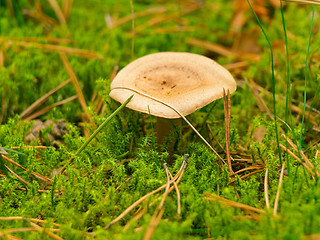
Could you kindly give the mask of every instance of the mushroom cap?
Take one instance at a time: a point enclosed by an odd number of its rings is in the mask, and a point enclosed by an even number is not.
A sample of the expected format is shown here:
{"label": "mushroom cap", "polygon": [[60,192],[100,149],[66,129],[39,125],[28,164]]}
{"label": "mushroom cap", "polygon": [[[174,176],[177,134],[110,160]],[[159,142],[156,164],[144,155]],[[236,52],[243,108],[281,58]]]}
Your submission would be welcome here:
{"label": "mushroom cap", "polygon": [[[152,115],[165,118],[178,118],[180,117],[174,110],[163,104],[147,97],[130,90],[128,88],[136,90],[160,100],[176,108],[181,114],[185,116],[207,105],[215,100],[223,97],[223,89],[228,90],[232,93],[236,90],[236,82],[230,73],[220,65],[211,59],[197,54],[182,52],[160,52],[141,57],[130,63],[120,71],[112,81],[110,96],[121,103],[125,102],[133,93],[135,95],[128,104],[127,107],[140,112],[149,113],[148,106]],[[127,89],[121,89],[123,87]]]}

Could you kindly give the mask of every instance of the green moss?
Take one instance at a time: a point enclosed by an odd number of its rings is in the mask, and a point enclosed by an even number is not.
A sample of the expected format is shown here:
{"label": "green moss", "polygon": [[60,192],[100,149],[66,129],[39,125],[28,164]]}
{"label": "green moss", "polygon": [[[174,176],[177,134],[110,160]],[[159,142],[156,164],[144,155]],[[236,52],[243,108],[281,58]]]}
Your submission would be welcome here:
{"label": "green moss", "polygon": [[[0,177],[0,217],[19,216],[46,220],[42,227],[53,228],[52,222],[61,224],[59,236],[66,239],[143,239],[157,205],[161,202],[163,190],[151,196],[109,229],[104,228],[133,203],[143,196],[165,184],[168,178],[161,164],[171,160],[170,171],[174,176],[180,170],[184,154],[189,153],[188,165],[178,186],[181,194],[181,216],[177,216],[177,195],[174,190],[168,195],[164,204],[165,212],[151,239],[299,239],[312,234],[319,234],[320,214],[319,202],[320,196],[318,178],[313,179],[295,158],[282,152],[286,163],[286,173],[283,179],[277,217],[272,216],[272,209],[266,209],[264,187],[265,170],[243,179],[251,170],[244,171],[234,178],[229,177],[228,169],[193,133],[184,123],[178,136],[175,155],[171,156],[166,152],[154,147],[150,120],[148,116],[126,109],[119,113],[79,155],[74,155],[85,141],[84,129],[91,133],[93,129],[81,123],[83,110],[77,99],[57,107],[38,118],[51,120],[66,119],[68,132],[63,138],[64,143],[56,149],[49,147],[45,149],[25,148],[24,139],[34,122],[20,120],[19,115],[36,100],[69,78],[68,74],[57,52],[34,47],[22,47],[18,42],[28,42],[32,36],[38,44],[59,44],[49,42],[54,38],[70,40],[59,45],[91,51],[103,56],[99,58],[87,58],[67,54],[70,64],[76,75],[88,106],[88,110],[97,126],[120,105],[109,97],[111,74],[115,66],[122,68],[131,61],[131,20],[115,28],[108,28],[105,18],[108,13],[114,22],[131,14],[130,1],[104,1],[100,0],[75,2],[66,26],[53,26],[22,14],[37,10],[31,1],[13,1],[16,15],[11,17],[7,1],[0,0],[0,49],[4,54],[4,66],[0,66],[0,147],[8,149],[8,157],[29,170],[24,170],[2,159],[0,173],[11,177]],[[233,1],[206,1],[195,10],[185,15],[180,13],[187,7],[185,2],[133,0],[135,13],[166,6],[167,11],[134,19],[136,28],[134,58],[158,51],[187,51],[211,56],[224,65],[239,60],[236,56],[224,57],[187,43],[187,38],[195,38],[230,48],[235,45],[235,34],[232,29],[232,22],[236,9]],[[274,122],[265,113],[250,83],[251,79],[262,87],[264,91],[258,93],[272,113],[272,99],[266,91],[272,92],[269,54],[266,41],[260,33],[254,37],[261,52],[258,62],[249,62],[248,68],[235,73],[239,84],[237,92],[232,95],[230,142],[235,171],[259,164],[268,167],[268,194],[272,208],[278,188],[280,166],[275,138]],[[292,87],[292,102],[299,107],[303,101],[305,55],[309,29],[311,8],[291,4],[286,6],[285,13],[289,32],[290,72]],[[208,123],[217,141],[225,148],[224,116],[223,101],[219,100],[188,116],[191,121],[211,143],[224,159],[225,154],[205,127]],[[289,129],[281,120],[285,119],[285,103],[282,99],[286,92],[286,58],[281,44],[274,51],[275,62],[278,124],[292,141],[301,131],[301,115],[293,111]],[[319,85],[317,53],[320,40],[318,30],[314,29],[310,51],[309,78],[307,85],[307,103],[318,110],[319,104],[315,95]],[[312,120],[306,128],[306,136],[302,146],[306,155],[315,166],[319,166],[319,134],[316,126],[319,122],[319,113],[313,110]],[[280,10],[269,6],[270,16],[262,20],[270,39],[275,46],[284,39]],[[220,202],[204,200],[204,192],[209,192],[218,196],[265,210],[267,214],[259,214],[260,221],[249,219],[248,213]],[[43,103],[41,108],[70,97],[76,94],[74,86],[70,83]],[[0,220],[0,232],[4,229],[30,227],[29,221],[10,221]],[[15,232],[16,237],[26,239],[51,239],[44,232]],[[95,112],[95,103],[90,101],[95,93],[101,94],[105,106],[104,117]],[[258,27],[250,13],[244,12],[243,34]],[[67,162],[65,174],[54,177],[54,183],[45,182],[32,175],[32,171],[50,178]],[[39,1],[43,13],[58,22],[55,12],[45,1]],[[127,230],[123,229],[137,211],[145,208],[146,212],[141,218],[133,222]],[[253,139],[253,132],[261,125],[266,131],[259,141]],[[3,163],[28,183],[27,187],[3,167]],[[167,17],[157,25],[145,26],[149,21],[162,16]],[[188,31],[169,31],[184,26]],[[182,15],[177,18],[170,19],[171,14]],[[285,139],[280,136],[280,143],[286,145]],[[39,145],[41,141],[37,140],[31,144]],[[19,147],[14,151],[9,151],[13,147]],[[51,131],[50,126],[43,133]],[[71,156],[74,161],[67,163]],[[229,184],[233,178],[235,184]],[[200,1],[193,1],[190,6]]]}

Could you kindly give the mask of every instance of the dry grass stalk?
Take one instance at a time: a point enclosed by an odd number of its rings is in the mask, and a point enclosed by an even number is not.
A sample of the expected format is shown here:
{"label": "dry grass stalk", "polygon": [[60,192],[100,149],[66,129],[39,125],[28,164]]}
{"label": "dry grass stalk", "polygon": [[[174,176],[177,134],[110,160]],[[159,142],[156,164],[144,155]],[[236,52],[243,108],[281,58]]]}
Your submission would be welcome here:
{"label": "dry grass stalk", "polygon": [[156,228],[160,222],[161,219],[164,212],[164,208],[159,209],[157,208],[153,215],[151,219],[148,227],[144,236],[143,240],[147,240],[151,239],[152,235],[154,232]]}
{"label": "dry grass stalk", "polygon": [[135,13],[135,15],[134,16],[131,14],[118,20],[112,24],[113,25],[108,27],[110,28],[114,28],[124,24],[127,22],[132,21],[133,16],[135,19],[142,17],[149,16],[149,15],[165,13],[168,9],[164,7],[157,7],[155,8],[149,8],[146,10],[139,12]]}
{"label": "dry grass stalk", "polygon": [[[181,205],[180,198],[181,200],[180,192],[178,187],[178,183],[177,182],[173,182],[177,195],[177,213],[179,217],[181,213]],[[169,174],[171,179],[173,179],[173,177],[170,171],[168,169]]]}
{"label": "dry grass stalk", "polygon": [[71,12],[72,7],[73,3],[73,0],[63,0],[62,3],[62,10],[64,17],[67,20],[68,19]]}
{"label": "dry grass stalk", "polygon": [[147,208],[143,208],[143,209],[139,211],[136,213],[135,214],[132,219],[128,221],[128,223],[124,226],[123,231],[127,231],[132,224],[133,223],[140,219],[147,211]]}
{"label": "dry grass stalk", "polygon": [[1,234],[0,237],[6,237],[3,239],[5,239],[8,240],[6,239],[11,240],[23,240],[23,239],[15,237],[10,234],[9,234],[2,236]]}
{"label": "dry grass stalk", "polygon": [[64,239],[55,234],[49,231],[48,229],[41,227],[38,225],[30,221],[29,220],[29,224],[38,231],[40,231],[46,234],[52,238],[56,240],[62,240]]}
{"label": "dry grass stalk", "polygon": [[226,204],[232,207],[239,208],[242,210],[246,210],[251,211],[255,213],[265,214],[266,213],[264,210],[260,209],[247,205],[240,203],[227,199],[223,198],[207,192],[204,192],[205,195],[209,197],[204,197],[203,199],[210,201],[218,201],[222,203]]}
{"label": "dry grass stalk", "polygon": [[[26,218],[19,216],[16,216],[12,217],[0,217],[0,221],[19,221],[27,219],[29,221],[36,223],[44,223],[44,224],[48,223],[47,221],[35,218]],[[62,225],[55,223],[49,223],[52,224],[54,226],[59,227]]]}
{"label": "dry grass stalk", "polygon": [[66,85],[72,80],[70,79],[68,79],[59,85],[59,86],[52,90],[47,93],[41,97],[32,104],[25,110],[20,114],[20,118],[22,119],[33,112],[34,110],[40,106],[51,96]]}
{"label": "dry grass stalk", "polygon": [[184,15],[188,14],[200,8],[198,7],[200,6],[197,5],[184,9],[179,13],[174,13],[166,15],[160,15],[153,18],[148,21],[144,24],[142,24],[138,27],[136,29],[136,33],[142,32],[144,30],[149,27],[153,27],[162,23],[173,20],[179,18],[180,18]]}
{"label": "dry grass stalk", "polygon": [[250,63],[247,61],[237,61],[239,62],[229,63],[223,66],[230,71],[234,70],[235,69],[248,68],[246,67],[250,66]]}
{"label": "dry grass stalk", "polygon": [[252,170],[256,169],[260,169],[266,167],[263,165],[254,165],[256,166],[252,166],[241,169],[236,172],[233,172],[235,173],[229,175],[229,177],[232,177],[243,172]]}
{"label": "dry grass stalk", "polygon": [[162,200],[161,201],[158,207],[160,209],[162,208],[167,195],[168,195],[169,192],[168,192],[170,188],[170,179],[169,170],[166,163],[164,163],[164,167],[166,172],[167,178],[167,182],[166,186],[165,191],[163,194]]}
{"label": "dry grass stalk", "polygon": [[[214,134],[211,128],[209,123],[207,123],[206,126],[209,131],[209,132],[211,136],[223,151],[226,155],[227,153],[227,152],[222,145],[214,135]],[[231,155],[230,157],[233,162],[234,160],[232,156]]]}
{"label": "dry grass stalk", "polygon": [[283,1],[295,3],[308,4],[320,5],[320,4],[319,0],[285,0]]}
{"label": "dry grass stalk", "polygon": [[230,50],[220,45],[207,42],[205,42],[201,40],[193,38],[187,38],[186,41],[186,43],[191,45],[194,46],[200,47],[210,51],[226,57],[234,55],[234,53]]}
{"label": "dry grass stalk", "polygon": [[231,109],[231,104],[230,93],[229,88],[226,94],[225,89],[223,89],[224,106],[225,124],[225,131],[226,149],[226,155],[229,171],[231,175],[233,172],[231,161],[230,146],[230,127]]}
{"label": "dry grass stalk", "polygon": [[[240,177],[241,180],[248,177],[253,175],[259,173],[263,172],[265,170],[257,170],[252,172],[251,172]],[[228,185],[233,184],[233,183],[237,181],[238,180],[234,179],[227,184]]]}
{"label": "dry grass stalk", "polygon": [[284,133],[283,135],[284,137],[289,144],[294,150],[299,152],[299,154],[304,161],[308,166],[309,167],[314,170],[318,177],[320,176],[318,169],[315,168],[315,167],[308,158],[307,158],[302,149],[298,151],[298,149],[296,145],[294,144],[292,140],[288,138]]}
{"label": "dry grass stalk", "polygon": [[40,110],[29,116],[24,119],[25,120],[29,121],[38,117],[46,113],[52,109],[58,106],[62,105],[66,103],[74,100],[77,99],[77,96],[74,96],[70,97],[61,101],[55,103]]}
{"label": "dry grass stalk", "polygon": [[[166,183],[157,189],[145,195],[131,205],[123,212],[116,218],[109,223],[105,228],[106,229],[110,228],[110,227],[121,219],[136,207],[146,199],[150,196],[158,192],[167,187],[168,183]],[[175,181],[178,183],[181,179],[180,175],[183,173],[187,165],[185,158],[183,162],[183,163],[178,172],[169,182],[169,184],[171,184]],[[174,188],[175,187],[172,187],[172,189],[170,187],[169,192]]]}
{"label": "dry grass stalk", "polygon": [[40,49],[45,51],[56,52],[73,55],[85,58],[96,58],[103,59],[103,56],[97,53],[90,51],[82,49],[73,48],[64,46],[48,44],[42,44],[34,42],[17,41],[10,39],[12,40],[7,40],[5,44],[8,46],[13,45],[13,44],[21,47],[30,48]]}
{"label": "dry grass stalk", "polygon": [[158,28],[150,30],[150,33],[157,34],[165,34],[172,33],[187,32],[191,32],[196,30],[196,28],[189,26],[174,26],[170,27]]}
{"label": "dry grass stalk", "polygon": [[61,25],[66,24],[66,20],[64,15],[59,5],[56,0],[48,0],[48,1],[56,15],[59,20],[59,21]]}
{"label": "dry grass stalk", "polygon": [[[184,165],[184,167],[182,171],[177,180],[173,182],[174,186],[171,186],[169,189],[168,186],[170,186],[170,180],[169,175],[171,175],[167,167],[166,168],[168,182],[165,193],[163,195],[162,199],[160,203],[156,209],[149,223],[149,225],[143,239],[145,240],[149,240],[151,237],[155,229],[158,225],[164,212],[164,210],[163,205],[166,198],[171,191],[175,188],[177,192],[178,200],[178,215],[180,215],[180,193],[178,189],[177,185],[180,181],[184,173],[185,167],[186,169],[186,164],[185,159],[182,165]],[[186,155],[185,158],[186,160]]]}
{"label": "dry grass stalk", "polygon": [[[310,106],[311,105],[306,104],[305,106],[309,109],[308,118],[309,122],[313,123],[312,124],[317,126],[318,125],[316,121],[314,113],[315,114],[320,114],[318,109],[317,111],[317,109]],[[272,93],[268,91],[263,87],[258,84],[251,79],[250,80],[250,84],[252,88],[260,92],[262,92],[266,95],[270,97],[272,96]],[[293,104],[290,105],[292,111],[299,113],[301,116],[303,112],[301,108]],[[276,100],[277,102],[280,98],[281,99],[285,102],[287,97],[276,95]],[[299,105],[304,105],[304,103],[297,101],[299,100],[291,99],[292,102],[296,102]]]}
{"label": "dry grass stalk", "polygon": [[280,192],[282,184],[283,176],[284,171],[285,163],[283,163],[282,166],[280,174],[278,187],[276,196],[275,200],[274,207],[273,215],[276,216],[277,214],[277,210],[280,196]]}
{"label": "dry grass stalk", "polygon": [[4,55],[3,50],[0,50],[0,67],[3,67],[4,65]]}
{"label": "dry grass stalk", "polygon": [[[88,114],[87,108],[87,104],[85,100],[84,96],[80,87],[80,85],[76,76],[73,69],[72,68],[69,61],[68,60],[67,56],[64,54],[60,53],[60,56],[63,63],[67,71],[73,85],[76,91],[77,96],[79,100],[81,106],[84,112]],[[90,116],[89,119],[91,119]]]}
{"label": "dry grass stalk", "polygon": [[13,175],[21,182],[26,185],[29,185],[30,183],[26,181],[17,174],[6,165],[4,163],[4,167]]}
{"label": "dry grass stalk", "polygon": [[14,150],[16,149],[25,148],[29,148],[44,149],[53,148],[55,151],[55,148],[51,146],[25,146],[17,147],[19,146],[15,146],[10,148]]}
{"label": "dry grass stalk", "polygon": [[1,89],[3,94],[2,93],[1,106],[2,106],[0,118],[0,125],[3,121],[6,110],[7,106],[6,101],[5,99],[6,95],[5,87],[1,87],[3,88]]}
{"label": "dry grass stalk", "polygon": [[270,208],[269,198],[268,193],[268,168],[266,168],[264,182],[264,191],[265,197],[266,207],[269,208]]}
{"label": "dry grass stalk", "polygon": [[132,40],[131,45],[131,58],[133,61],[134,57],[134,47],[135,31],[135,25],[134,21],[135,17],[134,11],[133,0],[130,0],[131,13],[132,17],[132,27],[131,36]]}
{"label": "dry grass stalk", "polygon": [[302,162],[300,158],[294,154],[291,150],[287,149],[288,148],[280,143],[279,146],[284,150],[290,154],[288,155],[290,155],[295,159],[301,164],[303,165],[308,172],[312,175],[312,176],[314,180],[314,175],[315,175],[314,173],[309,167],[306,163]]}
{"label": "dry grass stalk", "polygon": [[[35,37],[27,37],[23,38],[25,42],[38,42],[43,41],[44,38],[45,42],[49,43],[60,44],[70,44],[73,42],[70,39],[66,38],[61,38],[47,37],[43,38]],[[18,41],[20,40],[18,39],[12,38],[14,39],[11,40]]]}
{"label": "dry grass stalk", "polygon": [[52,182],[52,180],[48,178],[37,173],[31,171],[31,173],[30,171],[19,164],[17,163],[13,160],[6,156],[2,154],[1,153],[1,157],[8,162],[16,166],[25,171],[29,172],[36,177],[41,180],[45,181],[46,182]]}

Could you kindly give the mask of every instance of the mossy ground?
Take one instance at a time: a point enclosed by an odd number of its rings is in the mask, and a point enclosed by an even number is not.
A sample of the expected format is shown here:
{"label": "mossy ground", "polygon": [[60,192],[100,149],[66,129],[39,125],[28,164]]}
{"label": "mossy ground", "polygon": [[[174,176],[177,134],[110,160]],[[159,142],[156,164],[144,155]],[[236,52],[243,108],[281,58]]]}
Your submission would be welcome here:
{"label": "mossy ground", "polygon": [[[274,122],[267,113],[268,108],[273,113],[271,72],[268,46],[248,6],[239,6],[233,1],[133,1],[135,14],[153,12],[135,19],[134,54],[132,58],[132,24],[130,20],[115,27],[107,27],[107,20],[111,17],[114,24],[131,14],[130,0],[107,0],[75,1],[66,24],[60,24],[53,8],[45,1],[0,1],[0,146],[8,152],[7,156],[27,169],[25,171],[2,159],[0,173],[0,217],[20,216],[24,218],[35,218],[46,221],[40,227],[61,229],[56,234],[64,239],[143,239],[155,209],[161,200],[163,191],[151,196],[126,216],[108,229],[103,228],[139,198],[166,183],[167,177],[162,165],[165,161],[173,161],[169,168],[173,176],[177,173],[183,161],[183,155],[189,153],[189,163],[178,186],[181,194],[181,216],[177,216],[177,196],[174,191],[169,194],[164,204],[165,211],[151,239],[306,239],[315,234],[320,234],[320,189],[316,172],[319,164],[319,111],[320,103],[317,97],[319,85],[319,30],[317,26],[313,27],[306,88],[304,87],[306,54],[310,30],[312,7],[307,5],[289,4],[285,6],[285,13],[290,61],[291,100],[293,105],[291,118],[286,117],[285,105],[287,77],[284,37],[280,8],[267,1],[255,1],[255,7],[274,49],[278,125],[291,140],[300,135],[304,93],[306,89],[307,103],[312,109],[307,108],[306,123],[302,128],[303,134],[302,150],[315,168],[314,177],[292,156],[281,151],[282,161],[286,163],[286,169],[281,188],[277,217],[273,216],[273,205],[277,193],[281,166],[275,135]],[[84,110],[76,99],[55,107],[38,117],[42,121],[65,119],[68,123],[68,134],[63,136],[64,143],[53,149],[46,137],[52,127],[41,131],[44,139],[33,141],[29,146],[48,145],[46,149],[28,148],[24,140],[33,125],[33,121],[22,121],[19,115],[39,98],[70,77],[58,52],[51,46],[47,49],[48,44],[86,50],[92,55],[65,53],[78,80],[88,107],[87,112],[97,126],[120,105],[108,96],[111,77],[116,65],[121,69],[134,58],[160,51],[186,51],[210,56],[223,65],[244,61],[245,67],[230,68],[238,83],[238,90],[232,95],[230,140],[231,154],[234,159],[234,171],[257,165],[261,171],[242,179],[239,177],[254,171],[249,169],[233,178],[229,177],[228,166],[220,164],[216,156],[193,133],[184,123],[181,133],[173,133],[172,137],[175,141],[175,156],[169,156],[167,152],[154,148],[151,122],[154,118],[125,109],[119,113],[79,155],[74,155],[95,127],[84,116]],[[212,144],[225,159],[225,154],[209,133],[207,125],[211,128],[216,139],[225,147],[224,117],[223,100],[219,100],[188,116],[191,121]],[[23,239],[49,239],[53,237],[42,231],[21,231],[17,233],[9,233],[4,230],[33,226],[26,220],[9,221],[0,218],[0,238],[9,239],[13,236]],[[206,192],[264,210],[264,214],[256,214],[216,201],[204,200]],[[75,87],[70,82],[56,93],[50,96],[42,107],[50,105],[76,95]],[[218,54],[207,49],[190,43],[192,38],[234,49],[230,55]],[[268,192],[271,208],[267,209],[265,201],[264,178],[268,167]],[[54,177],[54,172],[69,161],[70,157],[74,157],[63,174]],[[35,177],[31,171],[52,178],[54,182],[46,182]],[[27,187],[5,168],[4,163],[27,183]],[[146,210],[140,219],[132,221],[134,213],[138,210]],[[244,20],[241,26],[235,24],[234,20],[239,13]],[[286,146],[286,141],[279,129],[280,143]],[[104,111],[97,107],[100,98],[104,106]],[[296,156],[301,157],[298,152],[288,145]],[[320,22],[316,13],[314,23]],[[150,21],[156,22],[160,18],[159,23],[152,25]],[[59,5],[70,1],[58,1]],[[236,27],[240,28],[241,34],[236,31]],[[290,129],[284,122],[286,118]],[[57,228],[53,223],[61,224]],[[227,184],[234,179],[234,184]]]}

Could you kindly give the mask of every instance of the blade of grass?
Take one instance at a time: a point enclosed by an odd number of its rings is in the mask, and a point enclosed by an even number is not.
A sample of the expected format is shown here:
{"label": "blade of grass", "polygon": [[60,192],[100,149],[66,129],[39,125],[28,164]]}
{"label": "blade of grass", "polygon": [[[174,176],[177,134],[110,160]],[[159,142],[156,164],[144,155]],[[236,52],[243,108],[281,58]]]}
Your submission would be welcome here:
{"label": "blade of grass", "polygon": [[[95,137],[101,130],[103,128],[109,123],[111,119],[119,113],[129,102],[133,97],[135,95],[131,95],[127,100],[106,119],[105,120],[95,131],[95,132],[91,134],[91,135],[76,152],[75,155],[76,156],[82,152],[85,148]],[[59,171],[56,175],[58,175],[62,173],[65,170],[66,166],[65,164]],[[72,156],[68,161],[69,165],[72,162],[73,158]]]}
{"label": "blade of grass", "polygon": [[264,36],[269,46],[270,52],[271,65],[272,77],[272,88],[273,98],[274,116],[274,122],[276,138],[278,151],[279,160],[281,165],[282,165],[282,160],[280,148],[279,144],[279,140],[277,122],[277,113],[276,108],[275,89],[275,77],[274,68],[273,51],[271,43],[259,19],[251,5],[249,0],[247,0],[248,3],[251,9]]}
{"label": "blade of grass", "polygon": [[308,72],[309,52],[311,43],[311,39],[313,26],[314,16],[315,10],[315,6],[313,6],[312,17],[310,29],[310,31],[308,43],[306,58],[305,74],[304,93],[304,102],[302,118],[301,127],[299,144],[298,146],[299,150],[301,150],[303,141],[304,131],[305,112],[306,108],[307,94],[307,86]]}
{"label": "blade of grass", "polygon": [[[280,7],[282,22],[283,29],[285,41],[286,57],[286,74],[287,84],[286,93],[285,112],[285,122],[288,123],[288,118],[290,114],[289,111],[291,111],[291,108],[289,108],[290,102],[290,95],[289,95],[291,91],[290,90],[290,61],[289,56],[288,43],[286,27],[284,14],[283,5],[283,0],[280,0]],[[288,153],[286,151],[286,159],[288,176],[290,177],[290,169]],[[287,131],[286,127],[285,129],[285,133]],[[288,143],[286,141],[286,148]]]}

